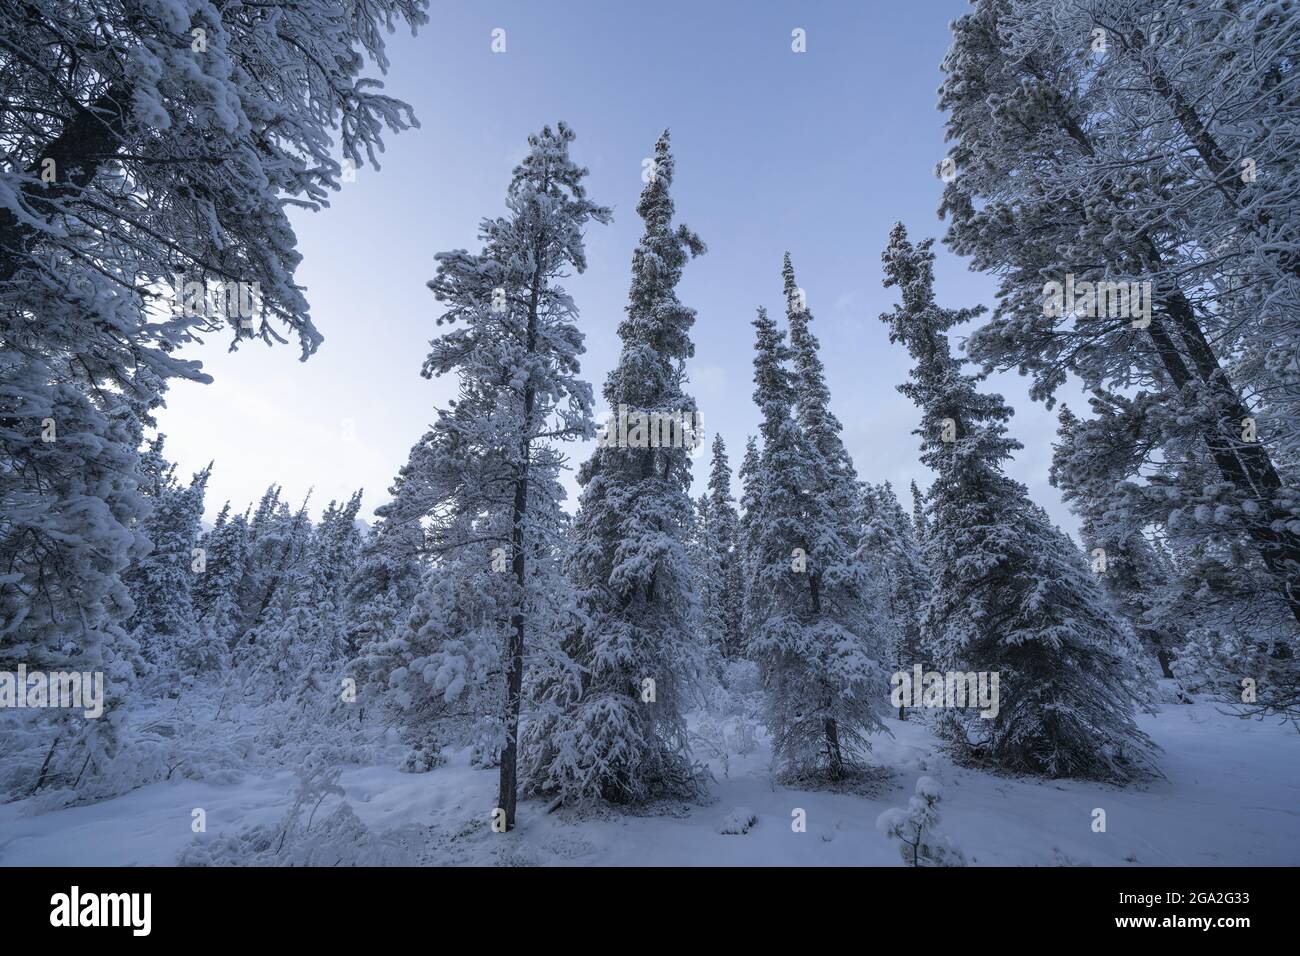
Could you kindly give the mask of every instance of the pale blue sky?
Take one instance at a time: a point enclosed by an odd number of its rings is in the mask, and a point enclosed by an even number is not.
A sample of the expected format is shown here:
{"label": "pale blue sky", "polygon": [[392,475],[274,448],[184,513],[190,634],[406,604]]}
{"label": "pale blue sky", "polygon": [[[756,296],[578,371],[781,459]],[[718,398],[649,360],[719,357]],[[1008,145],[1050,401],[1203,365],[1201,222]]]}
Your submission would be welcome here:
{"label": "pale blue sky", "polygon": [[[597,392],[614,361],[640,219],[634,214],[643,163],[661,129],[671,128],[677,165],[674,193],[678,215],[705,239],[710,252],[688,266],[679,296],[699,312],[690,375],[708,436],[721,431],[735,468],[759,419],[751,398],[752,316],[760,303],[781,314],[781,254],[789,249],[814,318],[844,439],[863,479],[892,481],[906,505],[908,480],[929,481],[917,460],[916,411],[895,389],[910,368],[903,348],[891,345],[879,316],[895,299],[881,284],[880,253],[893,221],[903,219],[914,239],[940,234],[936,164],[945,154],[941,115],[935,108],[939,63],[949,44],[948,22],[965,10],[963,0],[771,2],[481,2],[437,0],[419,37],[393,36],[386,92],[411,102],[423,126],[389,139],[380,173],[364,168],[323,213],[295,215],[304,261],[299,272],[325,343],[305,365],[292,347],[247,346],[230,356],[216,339],[193,351],[217,381],[209,386],[177,384],[160,419],[171,456],[186,473],[216,459],[207,502],[210,517],[228,497],[240,510],[274,480],[296,501],[314,486],[314,509],[364,486],[364,516],[384,500],[392,477],[452,386],[418,376],[439,309],[427,287],[437,250],[477,247],[478,219],[501,212],[505,186],[531,132],[562,119],[578,133],[572,155],[590,169],[589,194],[615,210],[613,225],[588,229],[589,271],[567,283],[579,306],[588,348],[582,370]],[[1011,430],[1026,446],[1009,469],[1067,529],[1075,526],[1047,479],[1055,416],[1028,400],[1023,379],[1012,373],[991,380],[1016,408]],[[993,282],[940,249],[937,290],[944,305],[992,304]],[[791,30],[806,30],[807,53],[791,52]],[[505,29],[507,52],[491,53],[491,31]],[[708,457],[697,461],[695,493],[702,487]],[[575,445],[575,463],[590,451]]]}

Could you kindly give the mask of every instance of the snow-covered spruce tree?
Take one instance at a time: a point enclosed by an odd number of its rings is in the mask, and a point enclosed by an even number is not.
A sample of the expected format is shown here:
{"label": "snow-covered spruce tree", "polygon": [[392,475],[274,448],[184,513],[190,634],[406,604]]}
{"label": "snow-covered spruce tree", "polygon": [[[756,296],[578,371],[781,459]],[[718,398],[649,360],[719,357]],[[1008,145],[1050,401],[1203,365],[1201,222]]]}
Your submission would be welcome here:
{"label": "snow-covered spruce tree", "polygon": [[761,457],[756,436],[747,436],[745,453],[737,473],[741,486],[740,512],[738,526],[739,565],[741,580],[741,617],[742,655],[747,656],[748,644],[748,635],[745,612],[749,600],[748,594],[751,583],[757,580],[756,566],[752,559],[756,543],[757,520],[756,507],[760,497],[759,480],[761,473]]}
{"label": "snow-covered spruce tree", "polygon": [[150,492],[152,511],[141,527],[152,548],[130,567],[124,578],[133,598],[134,612],[128,623],[155,680],[174,696],[184,680],[224,667],[226,654],[198,625],[192,592],[205,561],[197,561],[206,484],[211,472],[212,464],[194,475],[188,486],[176,482],[170,471],[160,485]]}
{"label": "snow-covered spruce tree", "polygon": [[202,571],[197,575],[193,590],[193,601],[200,626],[206,628],[228,649],[237,643],[240,618],[239,596],[241,584],[246,573],[250,547],[248,520],[246,513],[230,517],[228,501],[219,513],[212,529],[201,538],[199,545],[203,552]]}
{"label": "snow-covered spruce tree", "polygon": [[759,664],[763,674],[765,722],[773,739],[774,758],[787,774],[802,778],[819,772],[837,780],[849,772],[869,748],[867,736],[881,727],[878,712],[885,697],[885,679],[878,662],[883,650],[879,628],[884,616],[876,586],[855,554],[854,511],[840,512],[831,504],[839,500],[836,479],[852,481],[851,476],[837,475],[795,417],[798,389],[817,383],[804,383],[786,367],[793,353],[765,309],[760,308],[756,319],[755,400],[762,414],[763,449],[755,471],[746,484],[746,582],[743,626],[748,656]]}
{"label": "snow-covered spruce tree", "polygon": [[[36,0],[0,6],[0,142],[7,160],[0,172],[0,469],[1,658],[46,666],[72,648],[88,670],[124,663],[131,648],[111,649],[131,609],[119,577],[142,543],[137,450],[144,417],[171,378],[206,381],[198,362],[179,359],[176,350],[202,333],[224,330],[247,337],[244,315],[214,313],[195,295],[186,310],[174,295],[174,283],[243,283],[262,311],[248,317],[254,334],[271,343],[277,319],[309,354],[320,341],[294,273],[300,257],[288,216],[290,206],[321,207],[342,178],[336,148],[354,165],[371,158],[385,133],[414,123],[405,105],[375,91],[369,65],[385,69],[384,28],[402,19],[413,26],[424,21],[422,0],[309,1],[276,7],[185,1],[155,4]],[[54,731],[56,763],[72,742]]]}
{"label": "snow-covered spruce tree", "polygon": [[[1169,668],[1179,642],[1179,623],[1158,606],[1158,595],[1170,586],[1168,570],[1142,528],[1136,525],[1128,505],[1132,497],[1111,483],[1109,467],[1097,467],[1106,457],[1098,442],[1109,444],[1109,429],[1080,421],[1065,405],[1059,412],[1058,442],[1055,446],[1050,480],[1080,520],[1080,538],[1103,587],[1168,677],[1174,676]],[[1107,405],[1102,396],[1093,398],[1094,409],[1104,410]],[[1097,423],[1107,416],[1103,412]]]}
{"label": "snow-covered spruce tree", "polygon": [[[1018,367],[1033,378],[1032,395],[1048,402],[1069,373],[1089,387],[1139,394],[1132,409],[1150,421],[1133,423],[1146,438],[1131,456],[1113,456],[1112,483],[1132,482],[1143,496],[1140,524],[1156,526],[1197,512],[1214,517],[1215,533],[1241,534],[1260,557],[1272,588],[1300,622],[1300,504],[1294,463],[1300,440],[1300,377],[1295,373],[1300,265],[1300,140],[1286,133],[1300,118],[1300,101],[1288,90],[1300,13],[1292,4],[1227,3],[1192,9],[1176,0],[1136,4],[1120,0],[981,0],[955,24],[941,94],[956,175],[946,184],[941,213],[951,221],[945,240],[953,251],[1001,277],[998,308],[970,340],[971,356],[987,368]],[[1171,487],[1142,480],[1155,469],[1185,472]],[[1073,303],[1048,295],[1047,281],[1079,290]],[[1123,282],[1122,291],[1090,284]]]}
{"label": "snow-covered spruce tree", "polygon": [[255,651],[246,662],[248,672],[259,692],[272,699],[292,700],[299,704],[323,706],[322,696],[335,696],[334,685],[327,684],[324,677],[343,661],[346,649],[341,611],[343,585],[355,565],[360,550],[360,536],[354,522],[360,506],[361,492],[357,492],[343,505],[330,501],[317,525],[309,528],[297,557],[287,569],[266,614],[251,634],[250,643]]}
{"label": "snow-covered spruce tree", "polygon": [[281,488],[272,485],[261,499],[250,523],[250,552],[247,571],[240,586],[241,625],[238,629],[239,638],[231,661],[239,678],[268,674],[275,669],[275,642],[272,636],[278,632],[291,613],[300,568],[307,555],[312,535],[312,525],[307,511],[309,494],[295,512],[280,497]]}
{"label": "snow-covered spruce tree", "polygon": [[705,654],[709,659],[705,669],[715,671],[720,670],[722,658],[721,640],[716,620],[712,620],[706,608],[716,603],[714,595],[718,592],[715,569],[708,550],[707,529],[710,501],[706,492],[693,499],[690,519],[683,533],[686,559],[694,574],[693,588],[698,599],[693,609],[692,627]]}
{"label": "snow-covered spruce tree", "polygon": [[819,352],[819,344],[809,325],[812,319],[804,290],[797,286],[790,255],[785,253],[782,275],[792,361],[795,417],[806,439],[817,457],[815,465],[818,482],[813,496],[828,515],[838,511],[842,516],[838,525],[829,525],[824,533],[831,535],[823,549],[825,561],[838,563],[842,554],[856,543],[856,533],[844,530],[852,527],[859,500],[856,471],[839,435],[843,427],[829,408],[830,394]]}
{"label": "snow-covered spruce tree", "polygon": [[1044,512],[1030,501],[1025,488],[1002,473],[1002,466],[1020,446],[1005,430],[1012,411],[998,395],[978,392],[974,376],[963,374],[961,361],[950,355],[946,330],[979,314],[979,309],[944,309],[934,302],[931,240],[913,246],[898,223],[883,254],[886,287],[898,287],[903,301],[883,316],[893,341],[904,343],[915,363],[908,382],[898,388],[921,409],[921,460],[937,475],[927,495],[929,530],[924,551],[933,586],[922,619],[922,638],[942,670],[999,674],[997,715],[985,718],[975,709],[944,711],[939,727],[959,754],[1017,772],[1126,780],[1152,766],[1154,746],[1134,723],[1135,708],[1153,699],[1138,666],[1136,640],[1109,604],[1076,547],[1049,523]]}
{"label": "snow-covered spruce tree", "polygon": [[[149,507],[136,491],[138,424],[126,403],[102,409],[75,385],[52,382],[49,368],[0,346],[0,564],[0,670],[14,672],[21,663],[31,670],[104,672],[107,700],[119,703],[137,676],[138,650],[121,625],[134,608],[120,574],[148,547],[139,529]],[[7,787],[22,795],[50,784],[73,785],[86,761],[89,724],[79,712],[6,708],[0,715],[3,736],[14,743],[3,778]]]}
{"label": "snow-covered spruce tree", "polygon": [[913,479],[910,486],[912,501],[912,524],[915,540],[919,543],[923,543],[928,533],[928,525],[925,515],[925,505],[924,496]]}
{"label": "snow-covered spruce tree", "polygon": [[339,698],[339,681],[333,679],[348,656],[345,587],[359,561],[362,537],[356,523],[363,492],[359,490],[345,503],[330,502],[314,531],[298,582],[291,622],[282,632],[280,640],[285,664],[281,669],[294,700],[308,711],[329,709]]}
{"label": "snow-covered spruce tree", "polygon": [[[388,663],[387,686],[382,699],[387,713],[394,715],[408,749],[402,769],[419,773],[440,764],[443,745],[470,746],[473,765],[499,768],[507,743],[509,690],[506,657],[513,633],[512,618],[521,605],[527,621],[524,667],[530,672],[566,665],[562,654],[557,651],[555,636],[570,624],[571,607],[558,548],[567,527],[567,517],[559,507],[564,495],[551,470],[540,468],[535,460],[530,478],[527,535],[527,589],[520,603],[518,584],[507,562],[511,511],[501,506],[497,515],[472,516],[460,530],[444,524],[436,532],[441,555],[425,570],[409,614],[385,643],[371,646],[376,659]],[[521,696],[531,701],[529,679]]]}
{"label": "snow-covered spruce tree", "polygon": [[[888,481],[880,485],[867,484],[862,488],[861,533],[858,555],[873,579],[882,583],[887,597],[886,609],[892,626],[886,662],[895,671],[911,672],[914,665],[921,664],[925,672],[931,670],[932,657],[922,643],[920,622],[922,610],[929,596],[929,574],[914,536],[912,522],[900,505]],[[905,711],[900,707],[899,718],[905,719]]]}
{"label": "snow-covered spruce tree", "polygon": [[577,592],[580,621],[565,637],[564,648],[577,666],[539,683],[540,700],[554,711],[532,722],[526,735],[524,777],[529,790],[556,794],[566,802],[597,798],[621,803],[695,791],[698,781],[687,754],[684,709],[687,682],[700,665],[701,653],[693,631],[697,602],[686,543],[692,516],[689,452],[701,438],[697,431],[671,422],[695,423],[695,401],[685,393],[685,363],[694,353],[690,333],[696,313],[678,300],[676,288],[686,262],[706,247],[685,225],[674,225],[671,193],[675,169],[667,131],[657,141],[649,178],[636,207],[645,229],[633,255],[629,303],[618,331],[623,346],[618,364],[605,383],[604,396],[612,414],[631,422],[625,442],[617,426],[607,429],[591,459],[580,470],[581,493],[567,568]]}
{"label": "snow-covered spruce tree", "polygon": [[701,497],[698,531],[700,542],[697,570],[701,581],[700,593],[702,629],[708,641],[726,660],[738,657],[743,649],[740,628],[742,592],[739,544],[739,519],[731,492],[731,474],[722,435],[716,435],[712,447],[711,466],[707,494]]}
{"label": "snow-covered spruce tree", "polygon": [[411,458],[390,487],[391,500],[375,509],[377,520],[363,542],[360,560],[344,590],[346,634],[350,660],[346,674],[357,683],[357,717],[363,721],[373,704],[382,704],[391,671],[403,663],[392,655],[394,632],[408,619],[421,588],[421,578],[427,562],[422,559],[425,536],[423,524],[429,506],[420,481],[419,459],[428,449],[422,441],[413,448]]}
{"label": "snow-covered spruce tree", "polygon": [[[439,413],[401,477],[409,500],[402,502],[403,521],[422,518],[426,525],[421,551],[435,562],[406,627],[395,637],[396,647],[372,647],[373,654],[400,662],[388,682],[412,700],[437,694],[447,705],[469,703],[469,725],[495,727],[488,749],[500,751],[499,805],[507,828],[515,826],[517,792],[517,748],[525,666],[555,657],[551,641],[566,594],[556,566],[565,524],[557,475],[565,460],[556,443],[593,436],[591,387],[578,377],[584,338],[576,325],[577,307],[558,281],[571,270],[586,269],[583,232],[589,222],[607,223],[610,211],[588,199],[582,182],[588,173],[568,155],[574,135],[564,123],[529,137],[529,153],[511,174],[505,215],[481,221],[482,252],[458,250],[438,254],[438,274],[428,285],[447,309],[438,321],[454,328],[433,341],[421,374],[458,376],[458,398]],[[427,710],[411,717],[409,731],[416,734],[435,716]],[[474,700],[457,701],[463,688],[473,691]],[[408,682],[412,675],[430,686],[421,690]]]}

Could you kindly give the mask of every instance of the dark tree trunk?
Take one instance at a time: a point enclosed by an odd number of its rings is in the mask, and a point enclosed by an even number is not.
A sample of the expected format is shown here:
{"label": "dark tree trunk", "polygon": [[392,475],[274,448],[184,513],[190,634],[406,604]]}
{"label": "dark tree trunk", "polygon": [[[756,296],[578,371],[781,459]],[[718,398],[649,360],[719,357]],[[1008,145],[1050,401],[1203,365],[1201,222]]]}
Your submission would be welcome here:
{"label": "dark tree trunk", "polygon": [[826,717],[824,723],[824,729],[827,742],[829,761],[829,772],[832,779],[837,780],[842,778],[844,774],[843,759],[836,720],[831,717]]}
{"label": "dark tree trunk", "polygon": [[[534,385],[528,384],[524,392],[524,434],[520,442],[519,472],[515,483],[511,530],[512,570],[518,590],[505,657],[507,682],[506,719],[506,741],[500,757],[498,807],[504,811],[506,832],[514,829],[516,820],[518,781],[517,763],[518,753],[518,732],[521,709],[522,681],[526,623],[522,606],[527,580],[527,574],[524,526],[527,512],[532,419],[536,398]],[[541,286],[544,240],[540,240],[536,252],[536,263],[530,292],[527,333],[527,352],[531,355],[537,348],[538,312]]]}
{"label": "dark tree trunk", "polygon": [[[29,174],[40,175],[46,158],[54,161],[55,182],[42,189],[31,185],[22,191],[39,212],[51,213],[57,208],[50,200],[72,196],[91,183],[102,163],[120,151],[130,102],[130,89],[115,85],[107,90],[88,107],[80,107],[56,138],[50,142],[27,170]],[[19,269],[35,230],[21,222],[9,209],[0,209],[0,282],[10,281]]]}
{"label": "dark tree trunk", "polygon": [[[836,719],[828,715],[824,718],[823,725],[827,748],[829,776],[836,781],[842,778],[844,772],[842,752]],[[818,574],[814,572],[809,574],[811,600],[814,618],[819,618],[821,613],[820,582]],[[828,694],[825,705],[828,710],[833,702],[833,697]]]}
{"label": "dark tree trunk", "polygon": [[[1170,332],[1154,315],[1147,329],[1165,373],[1182,398],[1188,394],[1187,388],[1204,389],[1218,404],[1221,416],[1215,427],[1202,430],[1201,436],[1220,475],[1243,495],[1257,502],[1260,511],[1246,521],[1244,530],[1280,586],[1281,596],[1295,619],[1300,623],[1300,536],[1286,529],[1291,516],[1274,503],[1283,485],[1266,447],[1261,441],[1246,442],[1239,439],[1241,420],[1248,417],[1244,400],[1225,372],[1196,319],[1193,308],[1181,290],[1174,286],[1163,293],[1159,302],[1183,346],[1181,351]],[[1156,90],[1169,104],[1175,116],[1220,185],[1236,196],[1241,184],[1233,180],[1227,158],[1186,103],[1179,99],[1157,70]],[[1089,157],[1097,155],[1088,135],[1074,118],[1062,109],[1057,114],[1062,128]],[[1157,271],[1162,268],[1161,256],[1153,239],[1145,237],[1148,266]],[[1031,57],[1025,61],[1026,69],[1040,81],[1047,78]],[[1284,267],[1300,276],[1300,268],[1294,256],[1281,260]],[[1145,38],[1138,34],[1138,50],[1145,46]]]}

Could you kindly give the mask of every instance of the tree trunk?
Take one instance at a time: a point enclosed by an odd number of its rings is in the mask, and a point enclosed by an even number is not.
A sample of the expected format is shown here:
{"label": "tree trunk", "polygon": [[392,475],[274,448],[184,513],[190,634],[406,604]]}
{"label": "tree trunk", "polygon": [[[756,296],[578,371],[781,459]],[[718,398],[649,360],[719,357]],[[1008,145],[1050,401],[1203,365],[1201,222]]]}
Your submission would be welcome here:
{"label": "tree trunk", "polygon": [[837,724],[834,718],[826,717],[824,721],[824,729],[827,742],[829,758],[829,770],[832,780],[839,780],[844,776],[843,760]]}
{"label": "tree trunk", "polygon": [[[1225,373],[1196,319],[1192,306],[1178,287],[1172,287],[1160,297],[1161,309],[1172,322],[1190,362],[1190,368],[1169,331],[1154,315],[1147,329],[1167,377],[1182,397],[1188,384],[1204,387],[1221,405],[1220,429],[1202,430],[1201,435],[1221,476],[1243,495],[1257,502],[1259,512],[1246,520],[1244,529],[1270,572],[1278,579],[1282,596],[1294,618],[1300,623],[1300,536],[1286,529],[1290,515],[1274,503],[1283,484],[1263,442],[1245,442],[1235,437],[1247,415],[1244,401]],[[1179,121],[1222,186],[1234,181],[1227,175],[1226,158],[1183,102],[1173,97],[1167,83],[1158,91],[1169,103]],[[1097,155],[1090,139],[1075,119],[1062,110],[1057,115],[1062,128],[1089,157]],[[1145,236],[1150,269],[1159,271],[1164,266],[1154,241]],[[1030,73],[1042,81],[1046,78],[1031,56],[1025,63]]]}
{"label": "tree trunk", "polygon": [[[109,88],[88,107],[77,107],[77,112],[66,124],[58,136],[47,145],[26,172],[38,176],[42,173],[44,159],[54,160],[55,182],[42,189],[32,186],[22,189],[25,196],[39,212],[54,213],[58,206],[50,201],[74,195],[92,182],[102,162],[119,152],[124,135],[130,100],[130,89],[123,85],[116,85]],[[9,209],[0,209],[0,282],[10,281],[18,270],[35,230],[21,221]]]}
{"label": "tree trunk", "polygon": [[[843,759],[836,720],[829,715],[824,718],[823,727],[826,740],[830,779],[837,780],[843,777]],[[818,574],[814,572],[809,574],[810,592],[814,618],[819,618],[821,613],[820,582]],[[829,712],[834,697],[828,693],[825,708]]]}
{"label": "tree trunk", "polygon": [[[525,629],[525,621],[521,606],[517,605],[511,620],[512,625],[506,650],[507,695],[506,708],[506,743],[500,757],[500,771],[498,805],[505,813],[505,828],[508,832],[515,827],[517,800],[517,763],[518,727],[521,709],[522,676]],[[528,479],[527,457],[523,463],[523,475],[516,482],[511,537],[513,554],[512,567],[521,600],[526,582],[526,571],[523,524],[526,511]],[[528,444],[525,440],[524,449],[526,455]]]}
{"label": "tree trunk", "polygon": [[[535,387],[529,383],[524,390],[524,422],[520,448],[519,473],[515,483],[511,530],[512,568],[518,590],[516,607],[511,619],[511,629],[506,648],[507,699],[506,704],[506,742],[500,757],[498,808],[505,812],[505,831],[514,830],[516,819],[518,783],[517,763],[519,722],[521,711],[522,677],[526,624],[522,606],[527,580],[524,525],[527,511],[532,418],[536,400]],[[530,293],[527,332],[527,354],[536,352],[539,301],[544,240],[539,240],[535,254],[535,266]]]}

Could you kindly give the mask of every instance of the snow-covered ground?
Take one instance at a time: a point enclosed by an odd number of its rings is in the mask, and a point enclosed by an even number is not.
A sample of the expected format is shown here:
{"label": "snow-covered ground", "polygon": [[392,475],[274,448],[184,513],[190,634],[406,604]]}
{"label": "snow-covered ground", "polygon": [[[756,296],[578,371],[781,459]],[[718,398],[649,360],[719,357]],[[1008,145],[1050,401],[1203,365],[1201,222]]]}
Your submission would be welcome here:
{"label": "snow-covered ground", "polygon": [[[1230,718],[1205,701],[1192,705],[1166,705],[1160,716],[1143,718],[1142,726],[1164,749],[1161,765],[1168,778],[1125,790],[1095,784],[1002,777],[955,767],[937,750],[935,740],[916,722],[887,721],[893,737],[876,738],[875,756],[885,770],[874,794],[794,790],[771,784],[766,747],[731,760],[729,777],[718,772],[710,805],[666,804],[633,816],[610,811],[548,814],[539,800],[521,803],[519,828],[511,835],[492,834],[488,821],[496,792],[496,772],[472,769],[464,753],[429,774],[413,775],[380,766],[345,770],[340,780],[359,819],[376,832],[400,831],[416,862],[431,864],[600,865],[901,865],[897,849],[874,828],[877,816],[888,807],[904,805],[922,773],[943,784],[942,829],[975,865],[1300,865],[1300,735],[1291,727]],[[26,802],[0,806],[0,865],[169,865],[196,839],[190,828],[194,808],[205,810],[209,839],[254,825],[277,823],[291,802],[297,778],[287,771],[222,785],[191,781],[152,785],[103,803],[35,814]],[[758,819],[746,834],[721,834],[719,829],[738,807],[750,809]],[[1106,833],[1093,832],[1094,808],[1106,810]],[[795,808],[806,811],[807,832],[793,832]]]}

